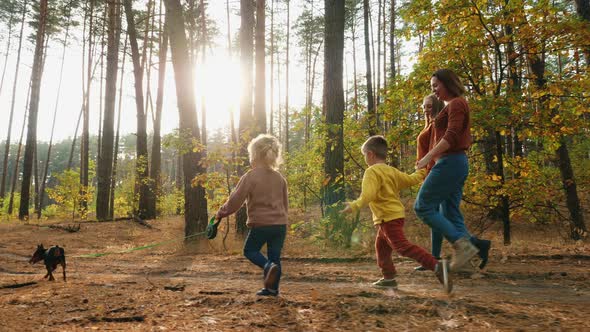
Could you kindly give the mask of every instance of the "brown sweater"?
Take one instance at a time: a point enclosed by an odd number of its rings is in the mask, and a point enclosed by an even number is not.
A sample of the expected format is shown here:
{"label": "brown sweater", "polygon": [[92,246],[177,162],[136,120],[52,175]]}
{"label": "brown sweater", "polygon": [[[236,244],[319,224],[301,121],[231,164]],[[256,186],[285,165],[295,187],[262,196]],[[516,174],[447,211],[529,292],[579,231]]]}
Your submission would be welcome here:
{"label": "brown sweater", "polygon": [[250,227],[287,224],[288,204],[288,197],[287,182],[279,172],[270,168],[260,167],[255,167],[242,176],[236,187],[225,204],[220,209],[218,213],[218,217],[223,218],[234,213],[246,202],[248,218],[247,225]]}
{"label": "brown sweater", "polygon": [[433,149],[443,137],[450,145],[449,149],[442,154],[439,158],[446,155],[455,153],[465,151],[470,147],[472,140],[470,129],[470,110],[466,100],[462,97],[457,97],[450,101],[436,117],[434,123],[432,134],[435,136],[430,141],[429,150]]}

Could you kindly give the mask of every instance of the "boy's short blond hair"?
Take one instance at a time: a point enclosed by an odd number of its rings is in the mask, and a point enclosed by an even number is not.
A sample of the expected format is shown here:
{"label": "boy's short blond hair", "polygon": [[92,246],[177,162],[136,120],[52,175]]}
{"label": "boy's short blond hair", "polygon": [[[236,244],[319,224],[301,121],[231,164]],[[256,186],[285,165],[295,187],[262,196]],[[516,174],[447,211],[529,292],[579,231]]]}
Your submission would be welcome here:
{"label": "boy's short blond hair", "polygon": [[387,158],[388,146],[386,139],[380,135],[375,135],[367,139],[361,148],[361,153],[365,154],[370,151],[374,153],[376,157],[384,160]]}
{"label": "boy's short blond hair", "polygon": [[248,148],[249,157],[251,165],[255,163],[259,165],[267,166],[274,169],[278,168],[282,162],[281,153],[281,145],[278,139],[272,135],[264,134],[260,134],[249,143]]}

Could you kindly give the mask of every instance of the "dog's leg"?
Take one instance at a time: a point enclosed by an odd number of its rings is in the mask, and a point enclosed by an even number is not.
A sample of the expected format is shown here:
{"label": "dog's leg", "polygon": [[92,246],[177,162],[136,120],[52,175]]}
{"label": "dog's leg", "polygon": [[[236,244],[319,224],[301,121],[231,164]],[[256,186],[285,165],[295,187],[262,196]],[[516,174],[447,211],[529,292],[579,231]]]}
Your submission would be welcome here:
{"label": "dog's leg", "polygon": [[65,268],[66,270],[66,264],[64,259],[61,263],[63,275],[64,282],[66,282],[66,273]]}

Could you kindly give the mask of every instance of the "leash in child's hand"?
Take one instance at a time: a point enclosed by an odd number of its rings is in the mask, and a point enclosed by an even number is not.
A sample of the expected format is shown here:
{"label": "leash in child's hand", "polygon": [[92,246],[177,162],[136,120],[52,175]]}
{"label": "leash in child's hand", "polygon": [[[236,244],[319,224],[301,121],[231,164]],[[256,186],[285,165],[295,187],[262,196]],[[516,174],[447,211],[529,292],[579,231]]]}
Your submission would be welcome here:
{"label": "leash in child's hand", "polygon": [[215,216],[211,218],[208,225],[207,226],[206,231],[207,235],[206,235],[209,240],[216,238],[218,226],[222,219],[221,218],[216,221],[218,222],[215,222],[216,216]]}

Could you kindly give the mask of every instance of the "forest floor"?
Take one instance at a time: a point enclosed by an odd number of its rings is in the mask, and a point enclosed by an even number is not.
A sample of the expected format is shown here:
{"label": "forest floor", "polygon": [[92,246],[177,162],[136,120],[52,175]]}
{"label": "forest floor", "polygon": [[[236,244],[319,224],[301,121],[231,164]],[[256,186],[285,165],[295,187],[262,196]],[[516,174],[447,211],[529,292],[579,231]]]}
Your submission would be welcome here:
{"label": "forest floor", "polygon": [[[366,248],[355,253],[316,246],[292,236],[286,244],[280,297],[274,298],[259,298],[254,293],[262,287],[261,272],[241,256],[241,242],[228,238],[228,249],[223,249],[221,235],[213,241],[201,240],[197,244],[186,246],[180,241],[142,250],[93,258],[76,257],[91,253],[114,252],[184,236],[182,218],[168,218],[151,222],[153,230],[129,221],[98,223],[82,223],[80,231],[73,233],[47,227],[51,222],[24,224],[14,221],[0,223],[0,287],[29,282],[37,282],[29,286],[0,289],[0,331],[72,331],[95,330],[138,331],[251,331],[258,330],[281,331],[363,331],[408,330],[428,331],[445,330],[537,330],[542,331],[589,330],[590,302],[590,244],[568,242],[543,243],[530,237],[505,248],[495,239],[491,262],[485,272],[456,276],[453,294],[446,295],[431,272],[414,272],[415,262],[395,256],[399,286],[397,290],[381,290],[370,286],[380,276],[368,242]],[[28,260],[39,242],[47,246],[57,244],[65,248],[67,259],[67,283],[62,280],[61,266],[54,273],[56,282],[44,280],[44,264],[29,265]],[[410,226],[409,237],[414,231]]]}

